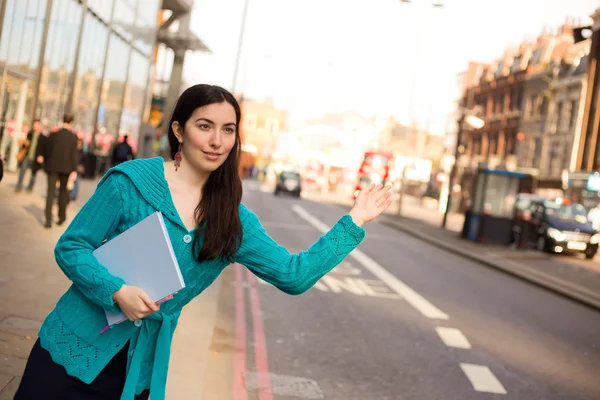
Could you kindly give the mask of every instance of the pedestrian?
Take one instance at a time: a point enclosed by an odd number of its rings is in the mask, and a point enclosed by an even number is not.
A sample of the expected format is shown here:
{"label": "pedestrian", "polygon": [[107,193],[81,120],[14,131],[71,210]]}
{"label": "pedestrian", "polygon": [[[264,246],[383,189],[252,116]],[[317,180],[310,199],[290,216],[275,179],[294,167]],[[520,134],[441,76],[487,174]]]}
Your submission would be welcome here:
{"label": "pedestrian", "polygon": [[59,182],[58,217],[57,225],[62,225],[66,219],[66,209],[69,199],[69,195],[67,186],[70,178],[74,180],[77,168],[78,153],[77,146],[77,135],[71,130],[72,128],[74,119],[72,114],[68,113],[63,116],[63,123],[62,128],[57,131],[50,134],[46,143],[45,149],[46,157],[45,164],[48,180],[45,215],[45,228],[52,228],[52,213],[56,191],[57,182]]}
{"label": "pedestrian", "polygon": [[133,150],[131,146],[128,142],[128,135],[125,135],[122,142],[119,143],[114,147],[112,155],[112,166],[116,166],[126,161],[134,159]]}
{"label": "pedestrian", "polygon": [[[211,284],[229,263],[238,262],[263,279],[289,294],[299,294],[307,290],[339,263],[361,242],[365,235],[362,225],[376,217],[390,205],[389,187],[372,186],[359,195],[352,210],[338,220],[331,230],[301,255],[292,255],[270,238],[254,213],[241,204],[242,186],[238,166],[240,150],[239,126],[241,115],[239,104],[229,91],[216,86],[196,85],[186,90],[180,97],[173,112],[168,137],[173,161],[165,161],[159,157],[131,161],[110,169],[100,181],[95,192],[74,219],[59,240],[55,249],[57,263],[73,283],[44,322],[29,357],[15,400],[32,399],[149,399],[164,399],[172,336],[182,308]],[[141,288],[127,285],[121,278],[111,275],[91,253],[106,240],[113,238],[155,211],[162,212],[186,287],[159,307]],[[102,333],[107,321],[103,310],[124,312],[128,320]]]}
{"label": "pedestrian", "polygon": [[84,144],[82,139],[78,139],[77,144],[78,153],[77,164],[77,169],[75,178],[73,182],[73,187],[70,191],[69,198],[72,202],[76,200],[79,192],[79,188],[81,177],[85,175],[85,154],[83,148],[83,144]]}
{"label": "pedestrian", "polygon": [[28,133],[18,153],[17,158],[20,163],[20,169],[17,184],[14,191],[17,193],[21,192],[25,175],[27,171],[31,172],[30,180],[26,190],[31,193],[35,184],[37,172],[41,169],[43,161],[43,150],[44,146],[43,142],[45,138],[42,132],[42,126],[40,120],[36,119],[32,124],[32,128]]}

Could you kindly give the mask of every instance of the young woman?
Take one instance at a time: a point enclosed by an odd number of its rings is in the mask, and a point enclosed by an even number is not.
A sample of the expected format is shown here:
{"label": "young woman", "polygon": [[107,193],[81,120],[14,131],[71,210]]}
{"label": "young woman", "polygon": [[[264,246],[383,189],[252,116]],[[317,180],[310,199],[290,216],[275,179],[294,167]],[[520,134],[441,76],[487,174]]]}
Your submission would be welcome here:
{"label": "young woman", "polygon": [[[372,186],[359,195],[352,210],[306,251],[293,256],[268,236],[255,214],[241,204],[242,184],[238,173],[240,108],[234,97],[225,89],[208,85],[196,85],[186,90],[177,102],[170,125],[169,138],[173,161],[165,162],[160,158],[129,161],[109,170],[99,183],[94,194],[79,212],[58,242],[55,250],[56,262],[73,283],[44,322],[29,358],[16,400],[33,399],[147,399],[150,392],[154,400],[164,399],[171,340],[182,308],[211,284],[229,263],[238,262],[263,279],[289,294],[299,294],[311,288],[320,278],[343,260],[364,238],[365,232],[361,226],[376,217],[390,205],[390,188]],[[126,285],[121,278],[111,275],[92,255],[93,250],[156,211],[161,211],[187,287],[159,307],[141,288]],[[121,311],[130,319],[101,334],[106,323],[104,310]]]}

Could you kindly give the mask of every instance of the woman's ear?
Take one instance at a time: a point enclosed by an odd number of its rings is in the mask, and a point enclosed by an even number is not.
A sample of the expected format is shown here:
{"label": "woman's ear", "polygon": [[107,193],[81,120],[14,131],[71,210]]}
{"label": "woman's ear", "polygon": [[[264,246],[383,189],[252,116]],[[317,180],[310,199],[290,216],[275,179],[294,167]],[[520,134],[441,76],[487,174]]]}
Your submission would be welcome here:
{"label": "woman's ear", "polygon": [[183,141],[183,130],[179,123],[180,122],[174,121],[171,126],[172,129],[176,137],[181,144]]}

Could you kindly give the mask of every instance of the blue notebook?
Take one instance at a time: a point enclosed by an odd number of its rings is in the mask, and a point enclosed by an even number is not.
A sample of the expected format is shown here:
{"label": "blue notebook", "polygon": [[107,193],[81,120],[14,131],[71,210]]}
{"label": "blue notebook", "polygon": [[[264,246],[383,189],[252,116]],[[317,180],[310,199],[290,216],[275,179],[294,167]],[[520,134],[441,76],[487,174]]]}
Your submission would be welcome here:
{"label": "blue notebook", "polygon": [[[141,287],[156,303],[172,295],[186,286],[184,282],[161,212],[155,212],[135,225],[104,244],[93,252],[98,261],[112,274],[121,278],[129,285]],[[109,327],[127,319],[123,313],[117,314],[105,311]]]}

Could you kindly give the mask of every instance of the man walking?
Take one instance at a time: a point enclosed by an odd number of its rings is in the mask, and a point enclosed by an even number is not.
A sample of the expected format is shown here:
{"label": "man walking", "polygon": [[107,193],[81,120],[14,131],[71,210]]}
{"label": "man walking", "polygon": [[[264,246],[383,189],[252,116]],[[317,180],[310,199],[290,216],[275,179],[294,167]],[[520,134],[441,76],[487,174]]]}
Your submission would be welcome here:
{"label": "man walking", "polygon": [[76,174],[78,149],[77,148],[77,137],[72,129],[74,119],[72,114],[68,113],[63,116],[63,127],[59,130],[50,134],[46,144],[46,171],[48,175],[48,183],[45,215],[46,219],[45,224],[46,228],[52,228],[52,210],[54,202],[57,181],[60,182],[59,197],[59,202],[58,225],[64,224],[66,217],[66,209],[69,199],[67,185],[71,174]]}
{"label": "man walking", "polygon": [[41,132],[41,122],[38,120],[34,120],[32,128],[28,133],[26,138],[19,153],[22,157],[17,185],[14,192],[18,193],[22,190],[24,178],[27,171],[31,170],[31,177],[26,190],[30,193],[32,191],[36,180],[37,171],[41,168],[43,160],[42,150],[44,137]]}
{"label": "man walking", "polygon": [[117,144],[114,148],[112,155],[112,165],[113,167],[129,160],[135,159],[134,158],[133,150],[131,146],[128,142],[128,135],[125,135],[122,142]]}

